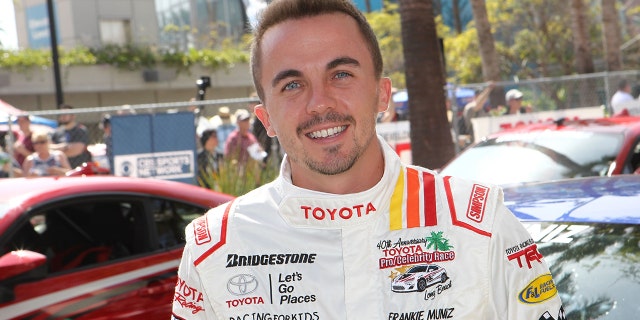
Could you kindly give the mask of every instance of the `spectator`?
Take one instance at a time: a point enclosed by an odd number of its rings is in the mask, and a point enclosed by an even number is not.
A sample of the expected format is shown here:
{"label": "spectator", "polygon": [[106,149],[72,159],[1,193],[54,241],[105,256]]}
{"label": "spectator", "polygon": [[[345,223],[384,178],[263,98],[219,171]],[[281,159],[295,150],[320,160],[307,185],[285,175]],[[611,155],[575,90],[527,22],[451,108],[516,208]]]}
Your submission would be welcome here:
{"label": "spectator", "polygon": [[511,89],[506,93],[505,98],[507,104],[507,108],[503,115],[509,115],[525,113],[531,112],[531,106],[523,106],[522,101],[523,103],[523,93],[516,89]]}
{"label": "spectator", "polygon": [[234,131],[230,133],[225,145],[225,150],[224,155],[225,159],[237,159],[239,167],[243,167],[249,160],[251,158],[262,161],[266,155],[265,153],[257,159],[256,155],[265,151],[260,146],[258,140],[250,131],[251,123],[250,125],[251,115],[246,109],[238,109],[235,115],[237,127]]}
{"label": "spectator", "polygon": [[[51,149],[63,151],[67,157],[72,168],[78,167],[84,163],[92,161],[91,153],[87,149],[89,141],[88,129],[83,125],[76,122],[76,115],[70,112],[68,113],[60,114],[58,117],[59,128],[54,133],[52,139],[53,145],[51,145]],[[60,107],[60,109],[67,110],[73,109],[73,107],[65,104]]]}
{"label": "spectator", "polygon": [[25,114],[26,115],[19,115],[17,118],[17,123],[19,127],[20,133],[14,144],[13,150],[15,159],[21,167],[22,166],[26,157],[33,153],[35,150],[33,146],[31,138],[32,138],[31,123],[30,116]]}
{"label": "spectator", "polygon": [[216,152],[216,148],[219,143],[216,129],[209,128],[204,130],[200,136],[200,143],[202,147],[197,156],[198,166],[198,182],[200,186],[210,189],[215,189],[215,183],[216,177],[219,172],[219,165],[222,155]]}
{"label": "spectator", "polygon": [[111,117],[109,114],[105,114],[102,119],[100,126],[103,131],[103,141],[105,145],[106,154],[108,161],[109,169],[112,174],[114,171],[114,166],[113,145],[111,121]]}
{"label": "spectator", "polygon": [[210,119],[210,122],[217,131],[219,144],[216,150],[216,152],[220,154],[224,154],[226,142],[230,133],[237,129],[235,117],[231,113],[229,107],[225,106],[221,106],[218,110],[217,114]]}
{"label": "spectator", "polygon": [[617,90],[612,97],[610,102],[612,110],[612,114],[615,115],[623,112],[625,103],[635,100],[631,94],[632,89],[630,83],[625,79],[621,79],[618,84]]}
{"label": "spectator", "polygon": [[465,106],[463,110],[463,124],[460,128],[459,135],[468,135],[470,142],[475,141],[472,122],[471,120],[475,118],[484,117],[490,116],[485,107],[485,105],[488,99],[490,93],[495,86],[493,82],[489,82],[485,88],[481,90],[480,89],[476,90],[474,96],[473,100],[468,103]]}
{"label": "spectator", "polygon": [[41,176],[64,176],[71,168],[67,156],[61,151],[50,149],[50,140],[48,134],[45,132],[35,132],[32,136],[32,140],[35,150],[36,151],[27,157],[23,165],[23,169],[24,175],[28,177]]}

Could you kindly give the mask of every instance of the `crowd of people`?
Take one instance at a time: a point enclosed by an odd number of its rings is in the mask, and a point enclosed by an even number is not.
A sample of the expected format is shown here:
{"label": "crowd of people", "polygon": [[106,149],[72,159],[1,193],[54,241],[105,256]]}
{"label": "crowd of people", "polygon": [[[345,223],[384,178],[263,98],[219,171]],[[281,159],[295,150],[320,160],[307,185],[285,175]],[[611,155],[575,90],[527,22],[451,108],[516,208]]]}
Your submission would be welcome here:
{"label": "crowd of people", "polygon": [[198,136],[199,148],[197,159],[198,165],[198,184],[203,187],[216,189],[217,177],[219,177],[220,168],[227,164],[227,169],[232,167],[241,173],[251,170],[257,172],[265,166],[273,144],[272,138],[265,134],[264,128],[260,122],[252,116],[253,106],[257,103],[252,103],[245,108],[238,108],[233,114],[228,106],[218,107],[217,114],[206,121],[198,121],[196,131]]}
{"label": "crowd of people", "polygon": [[[197,108],[190,109],[196,115],[195,122],[197,141],[197,180],[199,185],[211,189],[215,188],[216,177],[224,161],[233,163],[239,170],[244,170],[249,164],[259,170],[265,166],[269,154],[277,143],[274,138],[268,136],[260,121],[255,120],[252,115],[253,107],[258,102],[253,102],[245,108],[239,108],[234,112],[227,106],[219,107],[215,116],[208,118],[202,116]],[[25,113],[16,117],[17,131],[10,149],[0,143],[0,178],[9,177],[23,177],[64,175],[70,170],[93,160],[92,155],[88,150],[89,134],[87,127],[77,121],[73,112],[59,114],[57,118],[59,127],[51,131],[33,131],[31,121],[31,117]],[[103,134],[102,141],[105,145],[109,169],[114,169],[113,142],[111,132],[111,114],[105,114],[98,125]],[[58,108],[62,110],[72,110],[72,106],[65,104]]]}
{"label": "crowd of people", "polygon": [[[93,160],[92,155],[88,150],[89,134],[86,127],[76,121],[76,116],[70,112],[58,115],[59,127],[52,133],[40,130],[32,131],[31,117],[27,114],[18,115],[16,121],[19,131],[12,148],[13,157],[8,156],[7,147],[0,149],[0,177],[64,176],[71,169]],[[65,104],[58,108],[62,110],[72,110],[72,106]]]}

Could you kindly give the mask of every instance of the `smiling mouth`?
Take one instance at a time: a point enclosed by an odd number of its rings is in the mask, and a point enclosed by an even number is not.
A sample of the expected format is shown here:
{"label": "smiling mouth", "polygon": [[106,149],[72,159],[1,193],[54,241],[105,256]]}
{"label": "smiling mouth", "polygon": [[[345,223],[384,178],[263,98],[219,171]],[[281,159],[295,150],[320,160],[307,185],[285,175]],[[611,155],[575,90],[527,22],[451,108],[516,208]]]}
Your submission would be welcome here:
{"label": "smiling mouth", "polygon": [[332,128],[315,131],[307,134],[307,136],[313,139],[325,138],[334,136],[344,131],[347,127],[346,125],[342,126],[337,126]]}

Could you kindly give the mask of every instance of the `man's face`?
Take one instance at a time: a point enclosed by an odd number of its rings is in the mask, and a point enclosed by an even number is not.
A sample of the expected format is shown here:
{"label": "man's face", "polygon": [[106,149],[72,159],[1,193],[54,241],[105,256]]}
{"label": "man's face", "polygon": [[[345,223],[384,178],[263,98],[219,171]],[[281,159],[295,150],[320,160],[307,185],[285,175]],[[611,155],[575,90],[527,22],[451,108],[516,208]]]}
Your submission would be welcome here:
{"label": "man's face", "polygon": [[237,121],[237,125],[239,130],[242,134],[246,134],[250,129],[250,120],[248,119],[244,120],[241,120]]}
{"label": "man's face", "polygon": [[313,17],[283,22],[267,30],[263,38],[262,47],[261,84],[264,89],[264,104],[256,106],[255,112],[271,136],[278,136],[280,143],[288,155],[292,167],[324,174],[339,174],[351,168],[357,160],[368,155],[374,148],[376,116],[387,108],[391,90],[390,79],[376,79],[371,56],[354,20],[345,14],[326,14]]}
{"label": "man's face", "polygon": [[19,127],[22,131],[26,131],[28,128],[29,130],[30,122],[29,118],[25,117],[18,117],[17,119],[17,123]]}
{"label": "man's face", "polygon": [[519,109],[522,105],[522,98],[517,98],[519,99],[511,99],[509,100],[509,104],[512,110],[513,109]]}
{"label": "man's face", "polygon": [[61,114],[59,115],[58,116],[58,123],[61,125],[66,125],[73,121],[73,115],[71,114]]}

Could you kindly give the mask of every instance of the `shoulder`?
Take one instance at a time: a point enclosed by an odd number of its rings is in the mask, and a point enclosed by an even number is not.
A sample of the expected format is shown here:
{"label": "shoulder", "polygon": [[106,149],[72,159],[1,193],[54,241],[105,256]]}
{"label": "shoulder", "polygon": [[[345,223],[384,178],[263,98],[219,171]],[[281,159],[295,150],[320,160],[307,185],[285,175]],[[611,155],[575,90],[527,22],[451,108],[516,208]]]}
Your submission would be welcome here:
{"label": "shoulder", "polygon": [[476,182],[449,176],[440,176],[444,190],[444,194],[451,219],[454,225],[467,229],[479,234],[487,236],[491,236],[497,211],[503,205],[503,196],[502,189],[498,186]]}
{"label": "shoulder", "polygon": [[213,254],[226,243],[228,220],[234,202],[228,202],[210,210],[202,216],[195,219],[185,228],[186,247],[192,252],[194,266],[197,265]]}

